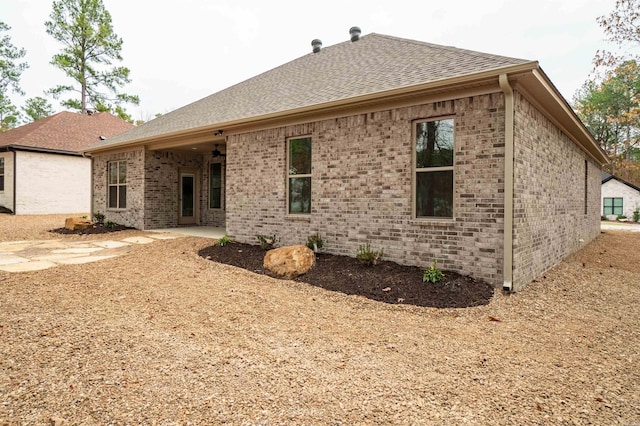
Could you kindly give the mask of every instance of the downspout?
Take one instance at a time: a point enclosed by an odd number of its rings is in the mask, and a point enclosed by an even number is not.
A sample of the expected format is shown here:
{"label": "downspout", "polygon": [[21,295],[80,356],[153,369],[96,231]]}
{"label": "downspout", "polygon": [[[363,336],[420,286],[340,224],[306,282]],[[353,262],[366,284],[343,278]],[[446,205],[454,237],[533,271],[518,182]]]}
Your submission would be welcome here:
{"label": "downspout", "polygon": [[16,184],[17,180],[16,178],[17,174],[17,153],[15,149],[13,149],[13,203],[13,214],[16,215],[17,199],[17,188]]}
{"label": "downspout", "polygon": [[508,76],[502,73],[499,77],[499,84],[505,96],[505,147],[504,206],[503,259],[503,291],[508,292],[513,291],[513,203],[514,199],[513,195],[514,191],[514,99],[513,90],[508,81]]}

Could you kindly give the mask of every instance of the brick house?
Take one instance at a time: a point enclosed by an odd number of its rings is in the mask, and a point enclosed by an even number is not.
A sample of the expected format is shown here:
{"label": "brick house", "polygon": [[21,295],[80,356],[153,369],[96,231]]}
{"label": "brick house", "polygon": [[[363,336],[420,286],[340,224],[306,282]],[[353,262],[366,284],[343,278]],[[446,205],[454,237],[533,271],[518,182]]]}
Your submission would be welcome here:
{"label": "brick house", "polygon": [[83,156],[81,150],[99,140],[100,135],[106,138],[130,129],[133,125],[108,113],[98,113],[87,115],[64,111],[19,127],[0,133],[0,206],[17,214],[50,214],[89,213],[91,209],[91,160]]}
{"label": "brick house", "polygon": [[600,168],[607,160],[601,149],[536,62],[375,34],[361,36],[355,28],[351,40],[325,48],[315,39],[311,53],[181,108],[92,147],[94,191],[92,208],[119,222],[145,230],[189,224],[223,226],[236,241],[256,244],[256,234],[277,234],[283,244],[304,243],[309,235],[320,232],[329,253],[354,255],[359,245],[368,242],[375,248],[383,248],[387,260],[427,267],[435,257],[443,269],[456,270],[510,290],[518,289],[599,234]]}
{"label": "brick house", "polygon": [[602,179],[601,194],[602,198],[601,209],[602,216],[606,216],[608,220],[614,220],[620,215],[626,216],[629,221],[633,220],[635,210],[640,210],[640,187],[632,184],[618,177],[602,171]]}

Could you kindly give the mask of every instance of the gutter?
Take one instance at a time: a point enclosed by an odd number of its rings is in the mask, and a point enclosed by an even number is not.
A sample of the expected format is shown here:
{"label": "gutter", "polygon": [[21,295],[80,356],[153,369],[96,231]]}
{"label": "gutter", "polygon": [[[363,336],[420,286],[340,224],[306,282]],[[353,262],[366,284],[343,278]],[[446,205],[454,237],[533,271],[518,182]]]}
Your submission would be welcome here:
{"label": "gutter", "polygon": [[499,84],[505,96],[505,165],[504,188],[504,209],[503,250],[503,291],[508,292],[513,292],[513,205],[514,199],[513,195],[514,183],[514,99],[513,90],[509,83],[507,74],[501,74],[499,77]]}
{"label": "gutter", "polygon": [[13,154],[13,214],[16,215],[16,210],[17,202],[16,204],[17,196],[17,189],[16,185],[17,179],[16,180],[17,172],[17,154],[15,150],[12,150]]}

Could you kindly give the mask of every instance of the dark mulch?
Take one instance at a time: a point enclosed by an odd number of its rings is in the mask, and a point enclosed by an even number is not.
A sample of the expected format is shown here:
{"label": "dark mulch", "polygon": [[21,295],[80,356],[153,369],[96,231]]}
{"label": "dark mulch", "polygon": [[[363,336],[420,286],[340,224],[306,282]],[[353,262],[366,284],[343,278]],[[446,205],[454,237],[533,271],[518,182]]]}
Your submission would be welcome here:
{"label": "dark mulch", "polygon": [[[404,304],[425,307],[450,308],[461,308],[488,304],[494,293],[493,287],[486,283],[451,271],[443,271],[446,278],[436,283],[426,283],[422,281],[423,269],[416,267],[400,265],[389,261],[383,261],[375,266],[363,266],[356,258],[321,253],[316,256],[316,265],[307,273],[293,280],[330,290],[352,295],[359,295],[374,300],[392,304]],[[266,252],[259,246],[232,242],[224,247],[210,246],[199,251],[199,255],[216,262],[232,265],[260,274],[274,276],[263,269],[263,260]]]}
{"label": "dark mulch", "polygon": [[92,226],[88,228],[80,230],[70,230],[64,227],[60,228],[52,229],[48,232],[63,234],[87,235],[92,234],[102,234],[116,232],[129,229],[136,229],[122,225],[117,224],[112,227],[107,227],[102,224],[97,223]]}

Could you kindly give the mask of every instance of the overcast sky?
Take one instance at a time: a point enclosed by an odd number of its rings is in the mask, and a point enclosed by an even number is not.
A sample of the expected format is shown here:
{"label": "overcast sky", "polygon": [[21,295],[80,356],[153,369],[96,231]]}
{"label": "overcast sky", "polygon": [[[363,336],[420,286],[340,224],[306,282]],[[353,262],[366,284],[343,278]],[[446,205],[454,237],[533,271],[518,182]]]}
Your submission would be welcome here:
{"label": "overcast sky", "polygon": [[[281,0],[188,0],[172,1],[142,0],[103,0],[112,17],[115,32],[124,40],[122,65],[131,69],[132,82],[123,89],[126,93],[140,95],[141,105],[126,107],[135,119],[149,120],[157,113],[168,112],[311,52],[311,40],[318,37],[326,47],[349,39],[349,27],[360,26],[363,35],[377,33],[519,58],[539,61],[540,65],[568,102],[589,76],[595,51],[606,47],[603,31],[595,19],[614,10],[615,0],[484,0],[431,1],[427,0],[350,0],[299,1]],[[51,12],[52,0],[0,0],[0,19],[13,28],[8,32],[14,45],[27,49],[26,61],[31,65],[22,75],[21,86],[27,93],[25,97],[10,95],[16,104],[21,107],[26,97],[44,96],[43,91],[56,85],[69,83],[63,73],[49,64],[52,56],[61,48],[45,31],[44,24]],[[62,109],[52,100],[56,112]]]}

